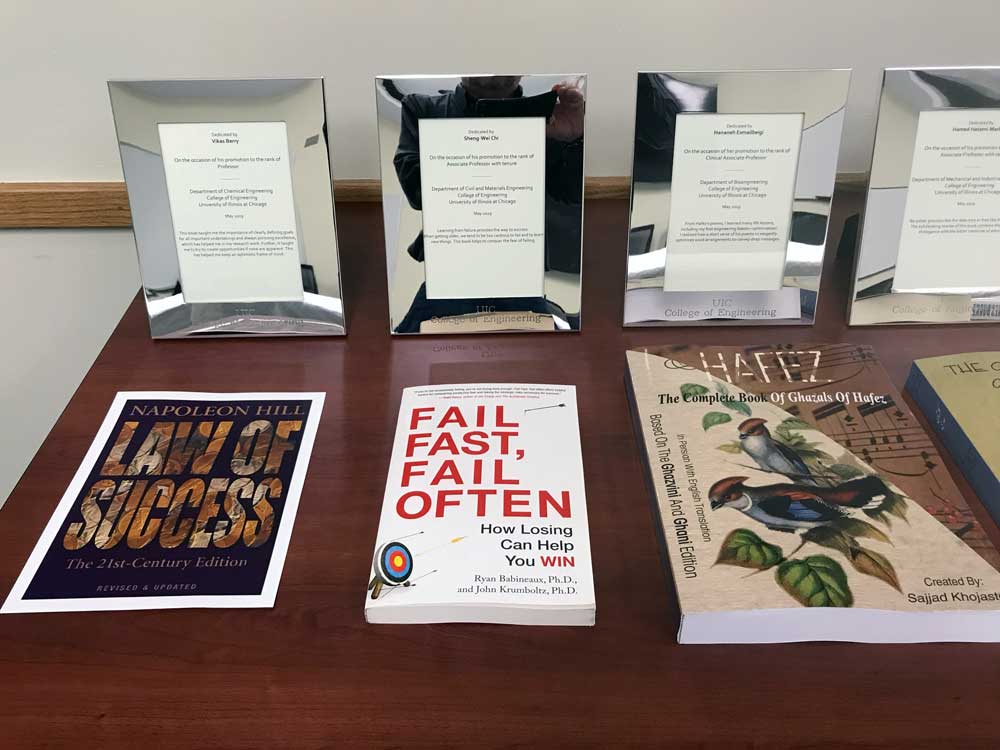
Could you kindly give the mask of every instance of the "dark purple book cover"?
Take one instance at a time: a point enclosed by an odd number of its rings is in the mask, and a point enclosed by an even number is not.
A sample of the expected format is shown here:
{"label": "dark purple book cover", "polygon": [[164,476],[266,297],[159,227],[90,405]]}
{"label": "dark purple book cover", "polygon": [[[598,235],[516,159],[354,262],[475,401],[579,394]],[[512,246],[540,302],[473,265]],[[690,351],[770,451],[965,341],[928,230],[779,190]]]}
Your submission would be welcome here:
{"label": "dark purple book cover", "polygon": [[232,394],[134,392],[117,395],[84,460],[50,520],[3,607],[4,612],[71,611],[192,607],[272,607],[323,402],[323,393],[254,393]]}

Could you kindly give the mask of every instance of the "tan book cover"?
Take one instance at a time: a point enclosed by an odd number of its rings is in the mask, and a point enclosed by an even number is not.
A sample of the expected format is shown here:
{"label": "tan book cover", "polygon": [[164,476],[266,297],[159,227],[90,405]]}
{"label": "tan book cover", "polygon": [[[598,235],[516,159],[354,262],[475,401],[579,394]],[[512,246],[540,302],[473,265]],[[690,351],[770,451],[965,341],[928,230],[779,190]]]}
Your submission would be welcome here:
{"label": "tan book cover", "polygon": [[948,475],[932,443],[900,399],[870,347],[839,345],[735,347],[664,346],[628,351],[628,381],[637,429],[644,449],[663,543],[681,605],[680,642],[767,642],[809,640],[896,642],[957,640],[995,641],[1000,633],[1000,557]]}
{"label": "tan book cover", "polygon": [[906,387],[984,504],[996,519],[1000,519],[1000,446],[996,426],[1000,413],[1000,352],[972,352],[915,360]]}

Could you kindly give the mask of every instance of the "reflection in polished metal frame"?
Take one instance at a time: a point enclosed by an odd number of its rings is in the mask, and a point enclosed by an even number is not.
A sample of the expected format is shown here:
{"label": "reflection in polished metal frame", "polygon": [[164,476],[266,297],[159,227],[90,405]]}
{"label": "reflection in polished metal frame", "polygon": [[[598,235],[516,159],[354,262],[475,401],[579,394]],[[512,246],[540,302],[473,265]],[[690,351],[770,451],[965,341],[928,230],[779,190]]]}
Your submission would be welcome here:
{"label": "reflection in polished metal frame", "polygon": [[[108,84],[128,194],[151,333],[154,338],[207,336],[290,335],[342,335],[346,334],[322,78],[280,79],[112,81]],[[302,298],[285,301],[242,301],[196,302],[185,301],[158,126],[170,123],[257,123],[284,122],[287,135],[297,241],[302,275]]]}
{"label": "reflection in polished metal frame", "polygon": [[[832,70],[715,71],[688,72],[650,72],[638,73],[624,316],[624,326],[810,324],[814,322],[851,72],[848,68]],[[787,250],[780,292],[664,292],[667,239],[672,181],[676,115],[682,113],[711,113],[740,115],[803,114],[803,122]],[[777,295],[785,300],[784,307],[796,310],[794,317],[754,316],[753,307],[767,308],[764,295]],[[752,305],[746,312],[729,315],[706,315],[704,310],[729,310],[718,306],[719,299],[741,299],[740,305]],[[636,244],[636,233],[652,225],[652,236],[645,252]]]}
{"label": "reflection in polished metal frame", "polygon": [[[903,292],[893,290],[920,114],[928,111],[1000,108],[1000,67],[963,67],[959,68],[892,68],[884,70],[871,171],[855,261],[849,318],[850,325],[992,322],[1000,321],[1000,279],[989,280],[972,294],[966,289],[958,293],[944,289],[925,289]],[[948,263],[947,247],[942,246],[941,263]]]}
{"label": "reflection in polished metal frame", "polygon": [[[429,333],[436,334],[531,331],[574,331],[580,328],[585,106],[587,77],[583,74],[498,76],[493,74],[465,76],[457,75],[428,76],[424,75],[378,76],[375,85],[379,138],[390,322],[392,334]],[[559,97],[546,124],[546,154],[543,295],[538,297],[461,298],[427,299],[423,245],[423,218],[419,168],[419,143],[401,143],[401,134],[411,131],[423,118],[464,118],[480,116],[522,116],[517,106],[529,104],[528,97],[543,99],[558,88]],[[483,115],[479,100],[465,86],[486,86],[505,80],[514,82],[515,94],[481,98],[519,112]],[[560,132],[559,125],[569,119],[559,116],[575,95],[574,127]],[[563,98],[563,85],[571,89],[571,98]]]}

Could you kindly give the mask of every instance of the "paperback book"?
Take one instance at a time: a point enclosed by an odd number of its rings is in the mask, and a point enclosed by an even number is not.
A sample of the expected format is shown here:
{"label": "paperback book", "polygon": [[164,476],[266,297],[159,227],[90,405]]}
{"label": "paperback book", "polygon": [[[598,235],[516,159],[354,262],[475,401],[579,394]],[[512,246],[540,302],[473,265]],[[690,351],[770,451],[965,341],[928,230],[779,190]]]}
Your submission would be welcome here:
{"label": "paperback book", "polygon": [[914,362],[905,386],[945,445],[952,457],[993,517],[1000,523],[1000,437],[997,432],[997,424],[1000,419],[1000,352],[977,352],[921,359]]}
{"label": "paperback book", "polygon": [[463,384],[414,387],[403,391],[365,604],[366,619],[373,623],[483,622],[534,625],[593,625],[596,616],[583,470],[574,386],[518,384]]}
{"label": "paperback book", "polygon": [[84,459],[57,506],[3,606],[3,613],[214,607],[268,607],[273,606],[323,402],[323,393],[242,393],[124,392],[117,394]]}
{"label": "paperback book", "polygon": [[932,443],[902,402],[870,348],[840,344],[785,347],[657,347],[628,351],[628,386],[637,432],[643,446],[662,548],[671,570],[681,609],[679,640],[683,643],[740,643],[821,640],[888,642],[1000,640],[1000,556],[942,465]]}

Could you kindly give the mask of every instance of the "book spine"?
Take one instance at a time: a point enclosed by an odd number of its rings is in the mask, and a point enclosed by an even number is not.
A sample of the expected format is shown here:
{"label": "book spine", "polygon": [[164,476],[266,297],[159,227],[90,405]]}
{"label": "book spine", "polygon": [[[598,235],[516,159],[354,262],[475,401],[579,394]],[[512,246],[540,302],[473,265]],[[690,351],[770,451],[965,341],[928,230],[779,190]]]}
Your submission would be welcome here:
{"label": "book spine", "polygon": [[996,522],[1000,524],[1000,481],[948,408],[945,402],[931,385],[915,361],[911,368],[906,384],[906,388],[946,447],[950,454]]}
{"label": "book spine", "polygon": [[664,529],[664,520],[661,513],[651,465],[642,424],[641,414],[632,381],[632,374],[626,365],[625,385],[628,403],[633,425],[633,432],[644,470],[645,482],[650,502],[650,510],[660,558],[664,571],[669,574],[665,576],[668,589],[672,587],[674,597],[679,604],[681,620],[677,638],[683,643],[684,605],[674,579],[670,556]]}

